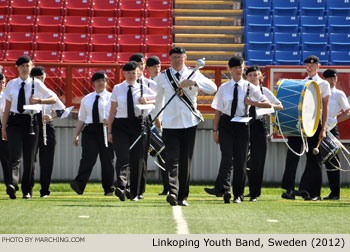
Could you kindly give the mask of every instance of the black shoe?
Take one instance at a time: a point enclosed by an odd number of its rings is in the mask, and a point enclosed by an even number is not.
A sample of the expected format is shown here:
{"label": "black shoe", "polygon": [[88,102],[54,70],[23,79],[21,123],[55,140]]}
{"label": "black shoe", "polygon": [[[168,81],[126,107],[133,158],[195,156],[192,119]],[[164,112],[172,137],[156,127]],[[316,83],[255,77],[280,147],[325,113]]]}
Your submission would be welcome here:
{"label": "black shoe", "polygon": [[144,199],[144,196],[143,195],[139,195],[136,197],[140,200]]}
{"label": "black shoe", "polygon": [[294,190],[288,190],[282,194],[281,197],[285,199],[290,199],[294,200],[295,199],[295,195]]}
{"label": "black shoe", "polygon": [[131,199],[131,196],[130,189],[126,189],[125,191],[125,195],[127,199]]}
{"label": "black shoe", "polygon": [[104,195],[105,196],[113,196],[113,191],[109,192],[105,192]]}
{"label": "black shoe", "polygon": [[115,194],[121,201],[125,201],[125,190],[119,189],[121,188],[116,188],[115,190]]}
{"label": "black shoe", "polygon": [[311,198],[311,201],[321,201],[321,197],[319,196],[315,196]]}
{"label": "black shoe", "polygon": [[9,195],[10,199],[16,199],[16,190],[14,186],[10,184],[7,186],[6,193]]}
{"label": "black shoe", "polygon": [[248,201],[253,202],[257,202],[257,197],[250,197],[250,200]]}
{"label": "black shoe", "polygon": [[243,196],[249,198],[250,198],[250,193],[249,193],[245,195]]}
{"label": "black shoe", "polygon": [[168,195],[169,192],[164,190],[164,191],[158,194],[159,195]]}
{"label": "black shoe", "polygon": [[299,196],[305,199],[308,198],[310,198],[310,194],[305,190],[297,190],[296,192],[295,190],[295,195],[298,196]]}
{"label": "black shoe", "polygon": [[233,203],[241,203],[242,199],[241,201],[241,197],[234,197]]}
{"label": "black shoe", "polygon": [[338,196],[334,196],[330,194],[329,196],[323,198],[323,200],[338,200],[341,198]]}
{"label": "black shoe", "polygon": [[225,192],[223,196],[224,202],[226,204],[230,203],[231,196],[230,192]]}
{"label": "black shoe", "polygon": [[222,197],[223,195],[223,193],[219,191],[215,188],[204,188],[204,189],[208,194],[215,195],[217,197]]}
{"label": "black shoe", "polygon": [[177,199],[176,195],[172,194],[169,194],[166,199],[169,204],[173,206],[176,206],[177,204]]}
{"label": "black shoe", "polygon": [[181,200],[183,201],[178,201],[178,205],[180,206],[184,206],[188,207],[189,205],[189,203],[185,200]]}
{"label": "black shoe", "polygon": [[70,185],[71,187],[77,194],[82,195],[83,193],[83,192],[80,188],[78,184],[74,179],[73,181],[71,181]]}
{"label": "black shoe", "polygon": [[25,199],[31,199],[32,197],[30,193],[26,193],[28,194],[23,194],[22,198]]}

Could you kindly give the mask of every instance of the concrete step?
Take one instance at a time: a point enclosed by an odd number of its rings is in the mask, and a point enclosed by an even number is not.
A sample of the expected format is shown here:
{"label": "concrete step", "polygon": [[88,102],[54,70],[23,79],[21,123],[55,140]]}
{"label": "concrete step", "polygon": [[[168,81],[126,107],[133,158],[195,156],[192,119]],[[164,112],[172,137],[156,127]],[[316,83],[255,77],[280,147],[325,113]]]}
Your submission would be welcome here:
{"label": "concrete step", "polygon": [[175,34],[178,33],[203,34],[243,34],[244,28],[243,26],[200,26],[174,25],[173,28]]}
{"label": "concrete step", "polygon": [[218,17],[228,16],[232,17],[233,16],[238,16],[242,17],[243,15],[243,10],[229,10],[211,9],[174,9],[174,16],[220,16]]}
{"label": "concrete step", "polygon": [[[206,65],[219,65],[224,66],[222,65],[226,66],[228,62],[228,60],[207,60],[205,61]],[[196,65],[196,61],[198,58],[195,60],[187,60],[186,63],[188,65],[194,66]]]}
{"label": "concrete step", "polygon": [[200,58],[205,58],[206,60],[223,61],[227,61],[234,55],[240,53],[233,51],[186,51],[187,56],[188,60],[196,60]]}
{"label": "concrete step", "polygon": [[177,43],[237,43],[242,43],[242,37],[241,35],[227,34],[193,34],[175,33],[174,36],[174,42]]}
{"label": "concrete step", "polygon": [[179,16],[174,18],[175,22],[173,23],[176,25],[204,25],[215,26],[213,25],[219,26],[232,25],[237,26],[241,26],[243,22],[241,17],[220,17],[192,16]]}
{"label": "concrete step", "polygon": [[176,0],[175,3],[175,8],[179,8],[198,9],[198,8],[205,9],[241,9],[241,2],[239,1],[218,0],[209,1],[205,0],[204,0]]}
{"label": "concrete step", "polygon": [[174,46],[178,46],[183,47],[187,50],[196,51],[210,50],[211,51],[220,51],[225,50],[234,51],[238,51],[243,52],[244,50],[244,44],[230,44],[232,43],[227,44],[215,43],[174,43]]}

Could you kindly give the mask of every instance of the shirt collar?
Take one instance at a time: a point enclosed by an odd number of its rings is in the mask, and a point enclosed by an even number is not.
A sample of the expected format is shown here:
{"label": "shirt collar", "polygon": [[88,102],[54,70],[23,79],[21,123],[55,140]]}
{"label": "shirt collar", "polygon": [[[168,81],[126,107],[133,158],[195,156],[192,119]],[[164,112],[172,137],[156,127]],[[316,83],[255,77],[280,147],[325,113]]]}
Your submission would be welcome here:
{"label": "shirt collar", "polygon": [[105,95],[106,92],[106,88],[105,90],[99,93],[95,92],[97,91],[93,92],[96,94],[94,95],[99,95],[100,97]]}
{"label": "shirt collar", "polygon": [[172,66],[171,68],[172,74],[176,75],[175,74],[178,72],[182,77],[182,75],[185,70],[186,69],[188,68],[184,65],[184,66],[180,71],[176,71]]}

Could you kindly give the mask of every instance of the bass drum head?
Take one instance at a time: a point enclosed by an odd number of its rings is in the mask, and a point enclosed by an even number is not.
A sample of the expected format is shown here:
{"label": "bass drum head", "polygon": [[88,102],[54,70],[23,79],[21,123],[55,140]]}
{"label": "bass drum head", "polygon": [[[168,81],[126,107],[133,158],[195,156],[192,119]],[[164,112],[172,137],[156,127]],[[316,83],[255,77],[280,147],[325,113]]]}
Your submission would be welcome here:
{"label": "bass drum head", "polygon": [[313,81],[309,81],[305,86],[302,96],[302,99],[300,115],[300,119],[304,133],[308,137],[312,137],[315,133],[317,129],[319,123],[320,117],[321,102],[320,97],[320,93],[319,88],[317,83]]}

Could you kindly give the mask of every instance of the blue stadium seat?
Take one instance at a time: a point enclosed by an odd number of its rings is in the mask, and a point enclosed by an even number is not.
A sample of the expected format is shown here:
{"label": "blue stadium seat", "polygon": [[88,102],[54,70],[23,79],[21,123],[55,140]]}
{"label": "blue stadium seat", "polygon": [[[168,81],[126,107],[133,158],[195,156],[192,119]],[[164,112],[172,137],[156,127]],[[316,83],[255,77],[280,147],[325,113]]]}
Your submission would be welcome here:
{"label": "blue stadium seat", "polygon": [[270,33],[249,32],[248,32],[245,37],[246,50],[271,50],[272,48],[272,34]]}
{"label": "blue stadium seat", "polygon": [[350,16],[328,16],[328,29],[329,33],[350,33]]}
{"label": "blue stadium seat", "polygon": [[332,33],[329,35],[330,51],[349,51],[350,43],[350,34],[340,34]]}
{"label": "blue stadium seat", "polygon": [[327,15],[332,16],[350,16],[350,4],[349,0],[328,0],[327,5]]}
{"label": "blue stadium seat", "polygon": [[272,20],[271,16],[267,16],[251,15],[247,15],[245,19],[247,30],[247,32],[266,32],[270,33],[271,31],[272,24]]}
{"label": "blue stadium seat", "polygon": [[273,63],[273,51],[266,51],[252,50],[248,50],[247,53],[246,57],[248,66],[249,65],[253,65],[255,64],[261,66],[268,65],[272,65]]}
{"label": "blue stadium seat", "polygon": [[278,65],[300,65],[301,63],[301,55],[300,51],[275,51],[275,64]]}
{"label": "blue stadium seat", "polygon": [[300,20],[301,32],[304,33],[323,33],[327,32],[326,27],[326,17],[322,16],[301,16]]}
{"label": "blue stadium seat", "polygon": [[330,61],[331,65],[350,65],[350,52],[343,52],[335,51],[331,51],[330,54]]}
{"label": "blue stadium seat", "polygon": [[299,4],[298,0],[273,0],[272,3],[272,7],[274,11],[274,15],[293,16],[297,16],[298,14],[298,2]]}
{"label": "blue stadium seat", "polygon": [[323,51],[328,51],[328,33],[318,33],[320,34],[312,33],[302,33],[301,36],[302,47],[304,51],[318,51],[316,50]]}
{"label": "blue stadium seat", "polygon": [[300,15],[309,16],[323,16],[325,12],[325,6],[326,0],[299,0],[300,6]]}
{"label": "blue stadium seat", "polygon": [[271,12],[272,0],[246,0],[244,1],[243,1],[245,13],[245,15],[271,15]]}
{"label": "blue stadium seat", "polygon": [[292,51],[290,50],[296,51],[300,50],[300,34],[298,33],[275,33],[274,36],[274,40],[275,50],[280,51]]}
{"label": "blue stadium seat", "polygon": [[320,64],[323,65],[329,65],[329,51],[302,51],[302,62],[300,63],[303,63],[306,58],[311,55],[313,55],[317,56],[320,60]]}
{"label": "blue stadium seat", "polygon": [[299,32],[299,17],[297,16],[275,16],[274,14],[273,20],[274,28],[274,32],[290,32],[295,33]]}

